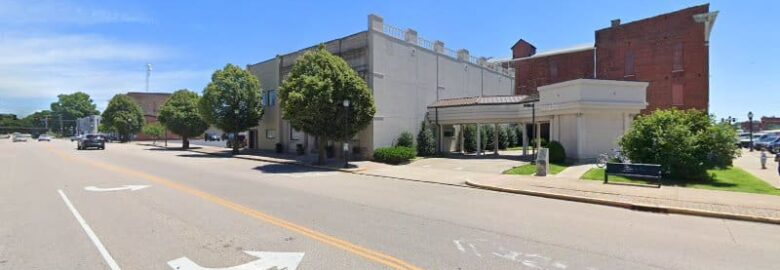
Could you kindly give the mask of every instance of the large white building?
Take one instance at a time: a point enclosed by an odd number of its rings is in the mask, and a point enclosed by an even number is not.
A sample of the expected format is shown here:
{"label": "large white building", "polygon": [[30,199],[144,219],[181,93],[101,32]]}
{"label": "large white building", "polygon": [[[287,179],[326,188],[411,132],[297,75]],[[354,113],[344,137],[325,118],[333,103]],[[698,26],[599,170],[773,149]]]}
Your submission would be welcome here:
{"label": "large white building", "polygon": [[[350,144],[353,154],[367,158],[378,147],[391,146],[402,131],[417,133],[424,119],[439,127],[437,136],[440,150],[444,152],[462,151],[462,124],[496,124],[511,123],[525,125],[528,131],[536,123],[536,135],[561,142],[567,150],[567,155],[574,160],[589,160],[614,147],[616,141],[630,126],[633,117],[646,107],[645,94],[647,83],[594,80],[575,80],[539,88],[540,96],[518,96],[514,94],[514,72],[484,58],[472,57],[466,49],[454,51],[445,47],[443,42],[423,39],[412,29],[404,30],[385,24],[380,16],[370,15],[367,30],[323,43],[328,51],[342,58],[366,81],[374,96],[377,111],[371,124],[356,136]],[[317,150],[315,138],[292,129],[287,121],[282,119],[276,92],[298,57],[308,50],[315,49],[314,46],[279,56],[248,66],[249,71],[261,81],[265,114],[259,125],[249,131],[249,147],[270,150],[281,148],[285,152],[295,152],[299,147],[309,154]],[[523,132],[526,147],[531,135]]]}

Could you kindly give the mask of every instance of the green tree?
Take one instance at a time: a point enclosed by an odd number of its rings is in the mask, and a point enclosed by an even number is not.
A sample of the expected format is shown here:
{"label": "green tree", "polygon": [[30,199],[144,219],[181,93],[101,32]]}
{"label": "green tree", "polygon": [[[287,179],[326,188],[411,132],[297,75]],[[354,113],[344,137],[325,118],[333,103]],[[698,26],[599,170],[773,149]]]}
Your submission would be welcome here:
{"label": "green tree", "polygon": [[156,141],[163,137],[165,134],[165,127],[159,123],[151,123],[144,125],[142,129],[142,133],[154,139],[153,144],[156,144]]}
{"label": "green tree", "polygon": [[508,147],[514,147],[518,146],[518,135],[516,132],[517,129],[515,127],[511,126],[506,126],[505,129],[507,133]]}
{"label": "green tree", "polygon": [[[364,129],[372,120],[376,111],[372,94],[364,80],[342,59],[331,54],[321,44],[317,49],[309,51],[299,58],[293,67],[288,77],[282,84],[279,91],[283,116],[295,128],[316,136],[319,141],[319,152],[318,163],[324,163],[324,148],[327,140],[346,141],[354,137],[359,131]],[[349,101],[349,107],[342,106],[344,101]]]}
{"label": "green tree", "polygon": [[421,128],[418,134],[417,139],[417,154],[421,156],[431,156],[436,154],[436,143],[433,132],[429,125],[425,120],[421,124]]}
{"label": "green tree", "polygon": [[198,104],[200,99],[197,93],[185,89],[175,91],[172,95],[161,108],[158,119],[166,127],[174,133],[182,137],[182,149],[189,149],[189,138],[201,135],[208,129],[209,125],[202,118],[199,112]]}
{"label": "green tree", "polygon": [[497,132],[499,132],[499,137],[498,135],[499,143],[499,149],[506,150],[509,146],[509,134],[507,128],[499,125]]}
{"label": "green tree", "polygon": [[125,142],[129,140],[132,134],[138,133],[144,125],[145,121],[141,107],[131,98],[129,96],[121,94],[117,94],[110,100],[108,105],[102,116],[102,122],[113,129],[120,135],[121,141]]}
{"label": "green tree", "polygon": [[[219,128],[225,132],[234,134],[233,140],[237,139],[239,133],[257,125],[262,118],[263,112],[259,80],[246,70],[228,63],[223,69],[215,71],[210,82],[204,90],[203,95],[199,102],[199,110],[201,115],[206,122]],[[233,155],[239,153],[239,143],[231,143]]]}
{"label": "green tree", "polygon": [[26,124],[32,127],[36,127],[41,128],[50,127],[51,123],[55,120],[52,116],[52,111],[48,110],[41,110],[27,116],[23,118]]}
{"label": "green tree", "polygon": [[414,138],[412,134],[406,131],[403,131],[396,140],[395,145],[396,146],[406,147],[413,148],[414,146]]}
{"label": "green tree", "polygon": [[[75,119],[99,114],[95,104],[88,94],[81,92],[76,92],[71,94],[62,94],[58,95],[58,100],[50,105],[51,112],[54,118],[50,123],[53,129],[58,131],[62,130],[64,131],[75,130]],[[63,119],[62,124],[62,128],[60,125],[60,117]]]}
{"label": "green tree", "polygon": [[485,150],[493,150],[494,146],[493,142],[494,140],[493,136],[494,132],[494,130],[493,125],[483,125],[480,127],[481,133],[482,149]]}
{"label": "green tree", "polygon": [[631,128],[621,139],[619,143],[624,153],[632,162],[660,164],[665,176],[681,180],[708,180],[706,169],[730,166],[733,159],[740,153],[736,143],[736,130],[725,124],[716,124],[713,118],[702,111],[669,109],[670,110],[656,110],[652,114],[638,117],[633,123]]}
{"label": "green tree", "polygon": [[467,124],[469,125],[465,125],[461,132],[463,132],[464,138],[464,148],[465,152],[475,152],[477,147],[476,138],[476,126],[471,124]]}

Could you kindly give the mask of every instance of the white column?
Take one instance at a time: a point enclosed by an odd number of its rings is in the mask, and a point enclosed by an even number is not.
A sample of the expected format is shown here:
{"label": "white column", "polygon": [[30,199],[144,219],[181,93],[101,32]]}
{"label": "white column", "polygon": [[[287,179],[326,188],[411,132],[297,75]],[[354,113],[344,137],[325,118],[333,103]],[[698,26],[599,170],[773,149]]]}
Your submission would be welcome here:
{"label": "white column", "polygon": [[536,144],[535,146],[537,150],[536,151],[541,147],[540,139],[541,131],[540,133],[541,122],[537,122],[534,131],[535,129],[535,135],[534,135],[536,139]]}
{"label": "white column", "polygon": [[529,143],[526,123],[521,123],[522,129],[521,127],[522,139],[522,147],[523,151],[522,152],[524,156],[527,155]]}
{"label": "white column", "polygon": [[494,124],[494,146],[494,154],[497,155],[499,154],[499,141],[498,143],[499,137],[499,124],[495,123],[497,124]]}
{"label": "white column", "polygon": [[481,153],[481,125],[479,124],[477,124],[476,135],[476,143],[476,155],[480,155]]}

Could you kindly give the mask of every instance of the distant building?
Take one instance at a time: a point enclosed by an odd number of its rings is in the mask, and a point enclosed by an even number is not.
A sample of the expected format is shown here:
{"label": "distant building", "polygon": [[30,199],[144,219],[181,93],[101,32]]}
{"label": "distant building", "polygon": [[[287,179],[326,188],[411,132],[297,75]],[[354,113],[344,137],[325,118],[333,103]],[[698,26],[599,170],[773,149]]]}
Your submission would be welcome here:
{"label": "distant building", "polygon": [[760,126],[761,130],[773,130],[780,129],[780,117],[776,117],[772,116],[774,117],[761,117],[761,119]]}
{"label": "distant building", "polygon": [[93,115],[85,117],[76,119],[76,132],[78,135],[95,134],[99,133],[99,126],[102,120],[101,116],[97,115]]}
{"label": "distant building", "polygon": [[[172,94],[171,93],[153,92],[128,92],[126,95],[133,99],[141,107],[146,123],[157,123],[160,109]],[[134,139],[140,140],[149,140],[153,139],[139,132]],[[168,139],[178,139],[180,138],[171,132],[167,132],[168,136]]]}
{"label": "distant building", "polygon": [[576,79],[593,79],[650,82],[646,93],[648,105],[643,114],[659,108],[672,108],[708,110],[709,100],[709,44],[710,34],[718,12],[709,12],[709,5],[705,4],[624,24],[619,19],[611,21],[611,26],[595,31],[595,43],[561,50],[540,53],[536,54],[536,47],[521,38],[512,48],[516,71],[516,81],[515,92],[520,95],[536,95],[538,87]]}

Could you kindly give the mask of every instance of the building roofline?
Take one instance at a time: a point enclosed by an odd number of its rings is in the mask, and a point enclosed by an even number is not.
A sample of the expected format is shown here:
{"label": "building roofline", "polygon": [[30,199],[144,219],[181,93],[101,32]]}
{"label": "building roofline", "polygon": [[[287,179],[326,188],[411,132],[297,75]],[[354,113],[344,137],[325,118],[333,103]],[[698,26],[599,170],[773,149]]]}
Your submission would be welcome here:
{"label": "building roofline", "polygon": [[275,57],[252,64],[248,64],[247,66],[253,66],[268,62],[275,59],[292,55],[310,50],[316,48],[321,44],[327,44],[336,41],[345,39],[365,33],[367,34],[369,30],[365,30],[337,38],[322,42],[317,43],[317,44],[300,49],[286,53],[281,54],[277,54]]}
{"label": "building roofline", "polygon": [[127,92],[126,95],[132,95],[130,94],[137,95],[172,95],[172,93],[164,92]]}
{"label": "building roofline", "polygon": [[[628,25],[634,24],[650,20],[659,18],[660,17],[667,16],[676,13],[687,11],[698,8],[705,7],[707,8],[707,11],[709,11],[709,3],[705,3],[705,4],[694,6],[689,7],[670,12],[660,14],[650,17],[648,17],[625,23],[621,23],[618,27],[622,27]],[[610,26],[611,27],[607,27],[600,29],[599,29],[594,32],[598,32],[614,28]]]}
{"label": "building roofline", "polygon": [[519,58],[514,59],[520,61],[524,60],[551,56],[558,55],[574,53],[591,50],[595,50],[595,46],[589,44],[585,45],[579,45],[567,48],[557,49],[547,51],[535,54],[531,56]]}

